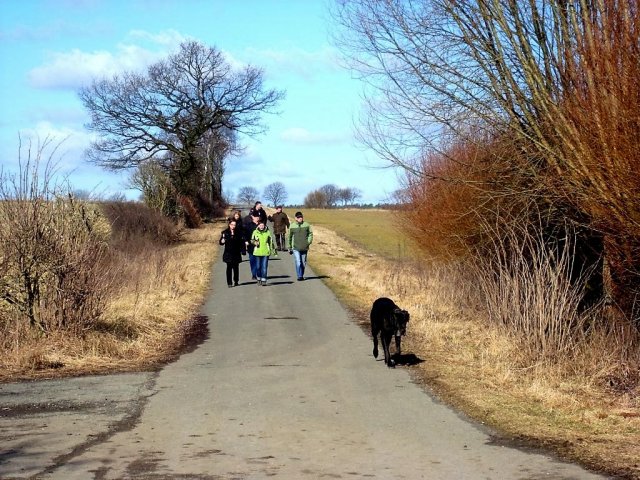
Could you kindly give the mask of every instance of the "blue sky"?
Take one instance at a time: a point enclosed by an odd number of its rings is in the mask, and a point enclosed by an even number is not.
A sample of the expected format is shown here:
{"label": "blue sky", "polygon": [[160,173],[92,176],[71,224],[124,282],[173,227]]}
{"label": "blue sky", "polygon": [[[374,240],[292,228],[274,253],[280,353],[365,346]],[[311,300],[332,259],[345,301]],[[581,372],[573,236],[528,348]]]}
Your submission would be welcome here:
{"label": "blue sky", "polygon": [[126,193],[129,198],[137,198],[137,192],[125,190],[129,172],[113,173],[84,162],[83,153],[90,137],[83,125],[89,120],[75,92],[93,78],[107,76],[126,70],[138,70],[174,52],[181,41],[194,40],[222,50],[233,65],[250,64],[264,69],[266,87],[286,90],[286,97],[279,107],[281,114],[264,116],[269,132],[253,139],[244,137],[245,153],[229,159],[223,184],[226,194],[235,195],[241,186],[254,186],[260,193],[270,182],[281,181],[286,185],[289,203],[301,203],[307,193],[327,183],[361,189],[365,203],[385,202],[398,186],[396,171],[382,167],[376,156],[355,142],[353,125],[359,111],[361,86],[340,64],[339,53],[328,39],[332,28],[327,2],[322,0],[0,0],[0,161],[4,169],[16,169],[18,157],[18,135],[35,140],[48,137],[63,142],[56,154],[60,175],[67,175],[74,189],[89,190],[105,196],[118,192]]}

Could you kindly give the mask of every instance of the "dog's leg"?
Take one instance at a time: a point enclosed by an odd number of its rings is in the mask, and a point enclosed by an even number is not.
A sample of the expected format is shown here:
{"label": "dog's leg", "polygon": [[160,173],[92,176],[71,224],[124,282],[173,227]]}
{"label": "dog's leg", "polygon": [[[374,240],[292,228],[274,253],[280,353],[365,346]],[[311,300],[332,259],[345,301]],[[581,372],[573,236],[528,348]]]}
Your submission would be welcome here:
{"label": "dog's leg", "polygon": [[392,333],[387,332],[383,331],[381,335],[383,348],[384,352],[385,364],[391,368],[395,367],[395,363],[393,359],[391,359],[390,352],[390,345]]}
{"label": "dog's leg", "polygon": [[372,335],[374,348],[373,346],[373,355],[377,360],[378,354],[378,331],[373,328],[373,325],[372,328]]}
{"label": "dog's leg", "polygon": [[396,353],[396,357],[399,358],[401,354],[401,337],[400,335],[396,335],[395,337]]}

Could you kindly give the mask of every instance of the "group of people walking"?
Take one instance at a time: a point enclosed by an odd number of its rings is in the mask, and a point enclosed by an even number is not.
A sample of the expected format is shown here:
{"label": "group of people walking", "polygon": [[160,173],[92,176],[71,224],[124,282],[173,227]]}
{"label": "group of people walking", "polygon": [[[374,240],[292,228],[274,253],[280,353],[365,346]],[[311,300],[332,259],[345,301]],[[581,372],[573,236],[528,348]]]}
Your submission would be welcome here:
{"label": "group of people walking", "polygon": [[[252,279],[259,285],[266,286],[267,282],[268,263],[271,256],[278,256],[278,251],[288,251],[294,258],[297,280],[303,281],[309,247],[313,240],[313,232],[310,224],[304,221],[302,212],[295,212],[295,223],[290,223],[288,216],[282,209],[281,205],[276,207],[276,212],[268,216],[259,200],[250,211],[248,215],[243,219],[240,210],[236,210],[228,221],[228,227],[222,231],[219,243],[224,246],[223,260],[226,264],[226,278],[228,287],[239,286],[239,266],[242,261],[242,256],[248,254]],[[267,221],[272,222],[273,232],[268,228]]]}

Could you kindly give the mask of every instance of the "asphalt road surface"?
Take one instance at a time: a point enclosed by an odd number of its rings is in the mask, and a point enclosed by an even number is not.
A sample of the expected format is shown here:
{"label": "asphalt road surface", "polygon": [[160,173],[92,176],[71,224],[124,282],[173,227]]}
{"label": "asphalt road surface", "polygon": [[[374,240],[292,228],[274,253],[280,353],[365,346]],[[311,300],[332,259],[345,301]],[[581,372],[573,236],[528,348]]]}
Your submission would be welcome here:
{"label": "asphalt road surface", "polygon": [[604,478],[539,451],[520,449],[501,442],[487,429],[472,422],[436,400],[412,381],[409,366],[390,369],[372,357],[371,340],[351,319],[322,281],[309,271],[306,282],[296,281],[292,257],[285,252],[269,263],[269,285],[260,287],[249,281],[248,263],[241,264],[241,286],[227,289],[222,261],[215,264],[211,292],[201,313],[209,318],[207,338],[195,349],[159,371],[0,385],[0,479],[265,479],[341,479],[587,479]]}

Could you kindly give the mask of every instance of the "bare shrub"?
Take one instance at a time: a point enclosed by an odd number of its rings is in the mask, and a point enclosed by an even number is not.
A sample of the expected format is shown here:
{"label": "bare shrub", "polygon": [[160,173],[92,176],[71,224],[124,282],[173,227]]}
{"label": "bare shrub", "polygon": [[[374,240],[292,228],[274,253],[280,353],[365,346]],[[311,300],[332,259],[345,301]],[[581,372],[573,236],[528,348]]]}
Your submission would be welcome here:
{"label": "bare shrub", "polygon": [[[477,139],[468,133],[478,129],[514,141],[514,164],[510,170],[489,160],[486,165],[490,172],[506,171],[505,182],[491,172],[489,178],[508,188],[497,189],[491,203],[500,196],[525,209],[532,203],[585,228],[585,232],[575,248],[584,263],[592,265],[604,257],[600,294],[611,298],[624,315],[640,326],[638,311],[633,307],[640,297],[640,178],[638,174],[640,127],[640,24],[637,0],[514,2],[464,0],[452,1],[392,2],[381,0],[342,0],[336,4],[335,16],[342,29],[337,39],[352,66],[368,84],[360,139],[390,163],[419,177],[425,172],[419,162],[432,151],[447,156],[451,136],[472,145]],[[502,200],[494,211],[497,219],[508,225],[513,209],[501,210],[510,203]],[[471,189],[477,187],[472,177],[465,180]]]}
{"label": "bare shrub", "polygon": [[562,64],[561,79],[566,92],[549,122],[556,138],[561,135],[563,141],[557,143],[561,154],[556,157],[565,161],[556,165],[561,175],[554,175],[554,185],[564,192],[578,211],[584,212],[591,227],[605,235],[603,246],[611,275],[608,293],[625,315],[634,317],[640,327],[640,317],[634,307],[640,296],[640,202],[640,176],[638,172],[640,165],[640,81],[640,24],[637,1],[613,0],[596,4],[597,8],[589,8],[589,14],[576,18],[577,31],[572,54],[566,56]]}
{"label": "bare shrub", "polygon": [[54,169],[51,157],[45,162],[42,156],[51,143],[47,138],[33,153],[30,144],[26,161],[15,175],[4,172],[0,173],[0,230],[1,310],[7,315],[2,320],[4,329],[18,333],[22,330],[17,324],[27,324],[43,333],[61,329],[79,334],[90,328],[99,318],[103,312],[108,290],[108,273],[102,265],[107,249],[107,229],[97,211],[78,201],[53,180]]}
{"label": "bare shrub", "polygon": [[133,251],[144,248],[146,244],[169,245],[177,243],[180,239],[180,228],[171,220],[157,210],[138,202],[102,202],[99,207],[111,225],[111,238],[110,242],[113,246],[122,250],[129,250]]}
{"label": "bare shrub", "polygon": [[171,213],[172,203],[172,199],[175,195],[175,190],[172,185],[169,177],[158,162],[153,160],[140,163],[131,175],[129,179],[130,186],[140,191],[142,195],[142,199],[147,206],[168,215]]}
{"label": "bare shrub", "polygon": [[533,223],[542,214],[551,221],[558,216],[554,203],[544,202],[543,186],[519,174],[527,159],[522,157],[521,146],[510,139],[497,136],[475,135],[474,140],[453,140],[444,152],[432,152],[425,157],[417,170],[406,175],[405,186],[400,195],[405,206],[398,218],[402,227],[421,247],[428,256],[441,259],[467,259],[479,254],[491,257],[495,254],[493,242],[496,231],[513,224]]}
{"label": "bare shrub", "polygon": [[183,196],[178,196],[178,202],[181,208],[183,217],[185,224],[188,228],[197,228],[201,227],[203,222],[200,214],[195,207],[193,201],[189,197]]}
{"label": "bare shrub", "polygon": [[220,218],[225,217],[227,206],[228,208],[228,203],[223,199],[212,201],[205,194],[197,193],[194,200],[195,204],[195,207],[203,218],[203,220],[210,221],[216,218]]}
{"label": "bare shrub", "polygon": [[397,218],[404,229],[421,247],[426,254],[431,257],[448,259],[469,257],[472,249],[476,248],[482,234],[482,207],[489,199],[487,194],[483,190],[486,183],[482,170],[474,173],[474,160],[478,158],[478,149],[471,146],[461,145],[458,151],[450,151],[446,156],[433,153],[424,159],[419,175],[408,174],[402,196],[405,207]]}
{"label": "bare shrub", "polygon": [[[535,236],[521,228],[512,228],[501,240],[496,236],[495,247],[498,254],[491,259],[489,265],[479,260],[477,266],[479,284],[485,297],[489,319],[504,329],[507,334],[516,337],[532,359],[549,358],[557,360],[581,342],[586,330],[585,316],[581,314],[579,307],[583,296],[582,290],[587,282],[573,280],[573,251],[570,242],[552,247],[539,236]],[[589,272],[584,272],[580,277],[586,277]]]}

